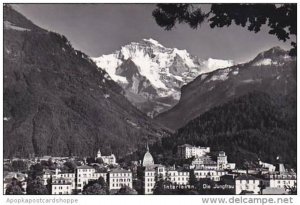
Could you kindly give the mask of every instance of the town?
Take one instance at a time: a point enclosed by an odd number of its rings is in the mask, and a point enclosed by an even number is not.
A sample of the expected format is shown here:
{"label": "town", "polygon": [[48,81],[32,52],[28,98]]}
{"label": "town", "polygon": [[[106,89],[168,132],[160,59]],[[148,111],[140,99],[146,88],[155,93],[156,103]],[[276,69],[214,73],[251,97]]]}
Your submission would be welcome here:
{"label": "town", "polygon": [[267,194],[296,194],[297,190],[296,178],[296,174],[295,170],[286,168],[279,158],[277,159],[278,163],[274,165],[269,163],[265,163],[258,159],[255,166],[245,170],[236,168],[236,164],[228,161],[228,157],[224,151],[219,151],[215,160],[211,155],[211,147],[202,147],[184,144],[177,147],[177,155],[178,159],[185,160],[184,164],[169,166],[162,164],[156,164],[147,143],[144,156],[140,161],[132,161],[130,166],[125,166],[118,163],[114,154],[106,156],[102,155],[100,149],[97,151],[95,158],[59,157],[44,156],[39,158],[37,157],[31,157],[27,159],[14,158],[4,160],[4,194],[49,194],[56,195],[79,194],[143,194],[147,195],[156,194],[199,194],[203,195],[208,194]]}

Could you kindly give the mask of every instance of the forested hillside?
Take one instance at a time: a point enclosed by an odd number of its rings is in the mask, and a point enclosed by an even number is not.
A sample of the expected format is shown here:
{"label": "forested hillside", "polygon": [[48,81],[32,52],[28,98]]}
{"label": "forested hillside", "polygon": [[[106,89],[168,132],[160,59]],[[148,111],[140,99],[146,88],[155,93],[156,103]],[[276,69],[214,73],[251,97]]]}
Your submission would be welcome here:
{"label": "forested hillside", "polygon": [[210,146],[212,151],[223,150],[229,155],[229,160],[238,164],[238,166],[243,166],[244,161],[255,161],[259,158],[268,162],[274,163],[278,156],[292,167],[296,167],[297,140],[296,105],[296,95],[291,95],[276,99],[271,98],[268,94],[261,92],[252,92],[248,94],[217,107],[211,109],[190,122],[185,126],[177,131],[172,137],[162,138],[160,148],[156,149],[158,153],[162,151],[167,159],[170,152],[175,153],[177,145],[187,143],[200,146]]}

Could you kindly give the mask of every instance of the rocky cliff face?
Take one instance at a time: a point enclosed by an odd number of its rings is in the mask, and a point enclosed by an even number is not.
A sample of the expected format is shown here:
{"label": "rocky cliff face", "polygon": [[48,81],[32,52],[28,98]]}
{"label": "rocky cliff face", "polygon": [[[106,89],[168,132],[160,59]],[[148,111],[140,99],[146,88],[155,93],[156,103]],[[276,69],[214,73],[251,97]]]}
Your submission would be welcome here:
{"label": "rocky cliff face", "polygon": [[112,79],[124,88],[127,99],[143,112],[152,117],[171,108],[177,103],[180,98],[180,89],[182,86],[196,78],[199,74],[211,71],[220,68],[231,66],[233,62],[229,60],[222,60],[210,59],[204,60],[190,54],[185,50],[180,50],[176,48],[166,48],[154,39],[144,39],[139,42],[133,42],[110,54],[91,59],[96,63],[100,69],[106,70]]}
{"label": "rocky cliff face", "polygon": [[[62,35],[45,30],[37,26],[9,6],[4,6],[4,157],[14,156],[25,157],[30,154],[60,156],[76,155],[85,156],[94,156],[98,148],[108,153],[113,152],[119,157],[131,152],[139,146],[143,146],[146,138],[155,140],[164,135],[165,131],[137,109],[124,97],[122,88],[110,78],[107,72],[98,68],[90,58],[83,53],[74,49],[66,38]],[[134,67],[128,68],[134,73]],[[126,62],[130,65],[130,61]]]}

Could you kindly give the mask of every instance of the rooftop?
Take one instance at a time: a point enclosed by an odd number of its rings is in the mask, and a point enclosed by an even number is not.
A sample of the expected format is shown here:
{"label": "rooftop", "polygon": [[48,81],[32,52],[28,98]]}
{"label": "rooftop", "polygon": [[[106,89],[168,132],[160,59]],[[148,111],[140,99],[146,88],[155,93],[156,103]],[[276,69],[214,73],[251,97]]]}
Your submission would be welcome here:
{"label": "rooftop", "polygon": [[109,171],[111,172],[109,173],[131,173],[131,171],[123,169],[113,169]]}
{"label": "rooftop", "polygon": [[239,176],[234,180],[257,180],[259,179],[251,175],[241,175]]}
{"label": "rooftop", "polygon": [[187,147],[192,148],[193,146],[189,144],[184,144],[179,146],[180,147]]}
{"label": "rooftop", "polygon": [[79,166],[75,169],[95,169],[93,167],[86,165],[81,165],[83,166]]}

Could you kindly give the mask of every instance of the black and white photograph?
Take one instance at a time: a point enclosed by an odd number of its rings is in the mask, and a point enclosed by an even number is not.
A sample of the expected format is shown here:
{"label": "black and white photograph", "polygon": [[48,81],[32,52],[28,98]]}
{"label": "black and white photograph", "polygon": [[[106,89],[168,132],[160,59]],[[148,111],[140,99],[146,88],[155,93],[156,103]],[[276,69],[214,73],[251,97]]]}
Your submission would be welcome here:
{"label": "black and white photograph", "polygon": [[[264,2],[260,3],[215,3],[211,2],[173,3],[94,3],[76,2],[60,3],[42,2],[38,3],[4,2],[3,6],[3,69],[2,73],[3,119],[2,193],[6,196],[15,195],[81,195],[82,203],[90,195],[131,195],[183,195],[232,196],[241,195],[267,197],[271,195],[288,196],[297,195],[297,3]],[[280,198],[271,198],[275,204],[293,204]]]}

